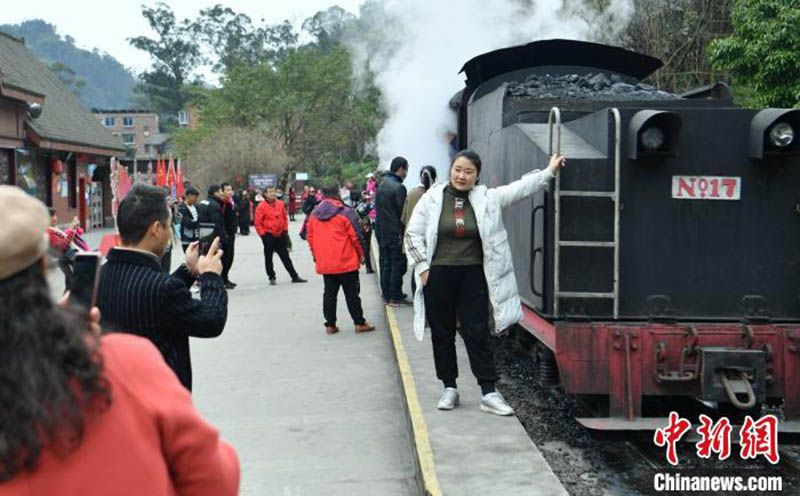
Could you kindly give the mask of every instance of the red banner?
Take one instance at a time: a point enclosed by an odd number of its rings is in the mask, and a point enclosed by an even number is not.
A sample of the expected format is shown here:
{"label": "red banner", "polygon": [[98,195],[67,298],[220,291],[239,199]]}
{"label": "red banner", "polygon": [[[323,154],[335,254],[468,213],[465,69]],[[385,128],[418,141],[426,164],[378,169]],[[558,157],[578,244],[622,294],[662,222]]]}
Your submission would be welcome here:
{"label": "red banner", "polygon": [[160,156],[158,160],[157,171],[157,176],[156,183],[158,186],[167,187],[167,173],[164,161]]}
{"label": "red banner", "polygon": [[184,182],[182,168],[180,159],[178,159],[177,166],[177,193],[178,197],[184,196]]}

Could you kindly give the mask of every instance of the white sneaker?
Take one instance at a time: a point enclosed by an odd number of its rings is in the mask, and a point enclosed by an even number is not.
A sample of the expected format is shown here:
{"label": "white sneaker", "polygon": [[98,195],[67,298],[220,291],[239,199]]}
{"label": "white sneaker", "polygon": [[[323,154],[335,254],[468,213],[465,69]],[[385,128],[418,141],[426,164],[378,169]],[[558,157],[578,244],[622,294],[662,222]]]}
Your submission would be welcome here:
{"label": "white sneaker", "polygon": [[510,407],[499,392],[493,392],[483,396],[480,407],[481,411],[502,416],[509,416],[514,414],[514,410]]}
{"label": "white sneaker", "polygon": [[448,387],[444,391],[436,407],[440,410],[451,410],[459,404],[459,395],[456,388],[452,388]]}

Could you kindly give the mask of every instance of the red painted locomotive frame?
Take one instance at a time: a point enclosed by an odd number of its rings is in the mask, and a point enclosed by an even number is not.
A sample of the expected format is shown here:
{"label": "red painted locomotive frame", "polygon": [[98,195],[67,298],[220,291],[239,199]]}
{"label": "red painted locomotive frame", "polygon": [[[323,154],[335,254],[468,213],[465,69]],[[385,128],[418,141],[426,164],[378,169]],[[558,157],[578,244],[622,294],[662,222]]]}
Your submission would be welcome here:
{"label": "red painted locomotive frame", "polygon": [[700,380],[676,381],[662,380],[669,374],[698,372],[691,349],[714,346],[759,350],[767,352],[766,398],[781,398],[786,419],[780,431],[792,432],[800,419],[800,394],[786,394],[800,391],[800,325],[769,324],[765,325],[749,325],[730,323],[681,323],[561,322],[551,323],[523,305],[524,318],[520,325],[555,353],[561,385],[569,395],[609,395],[609,417],[605,419],[579,419],[585,426],[596,429],[623,430],[648,430],[660,424],[663,419],[642,419],[642,398],[646,396],[677,397],[692,397],[700,395]]}

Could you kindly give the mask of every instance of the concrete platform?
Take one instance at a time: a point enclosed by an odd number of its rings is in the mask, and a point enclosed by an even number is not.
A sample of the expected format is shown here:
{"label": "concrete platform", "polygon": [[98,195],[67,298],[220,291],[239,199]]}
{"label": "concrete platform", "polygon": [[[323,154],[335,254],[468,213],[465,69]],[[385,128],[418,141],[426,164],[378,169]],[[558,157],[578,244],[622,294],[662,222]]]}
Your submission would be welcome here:
{"label": "concrete platform", "polygon": [[275,259],[278,286],[269,286],[264,269],[261,240],[254,234],[237,237],[235,261],[230,277],[239,287],[229,292],[229,310],[227,327],[220,339],[191,339],[194,376],[193,395],[200,411],[221,430],[222,435],[236,448],[242,464],[242,496],[378,495],[401,496],[420,494],[402,399],[376,275],[361,274],[361,296],[366,318],[378,327],[374,332],[356,335],[342,295],[339,299],[338,316],[341,333],[329,337],[324,333],[322,310],[323,278],[315,273],[307,244],[295,236],[300,228],[300,221],[289,224],[294,246],[291,255],[299,274],[310,281],[306,284],[292,284],[276,254]]}
{"label": "concrete platform", "polygon": [[[440,411],[435,408],[444,387],[436,377],[429,329],[423,341],[417,341],[413,331],[413,307],[394,308],[386,306],[386,317],[392,331],[399,365],[405,385],[406,406],[412,421],[415,444],[425,492],[433,496],[481,496],[489,494],[508,496],[537,495],[564,495],[568,494],[516,417],[499,417],[479,411],[481,391],[469,367],[466,349],[459,335],[457,339],[460,405],[452,411]],[[410,280],[407,274],[404,281],[407,287]],[[411,295],[409,286],[404,290]]]}
{"label": "concrete platform", "polygon": [[[356,335],[341,294],[338,309],[340,334],[327,337],[322,326],[322,277],[315,274],[307,243],[297,238],[300,222],[289,224],[294,246],[291,256],[298,271],[310,283],[293,284],[275,255],[278,286],[269,286],[264,269],[260,239],[254,234],[237,237],[235,262],[230,277],[239,287],[229,292],[229,320],[222,336],[211,340],[191,339],[194,380],[194,401],[203,414],[237,450],[242,466],[241,495],[266,496],[359,495],[402,496],[422,494],[455,496],[468,495],[563,495],[567,494],[515,417],[503,418],[479,412],[480,391],[471,374],[462,341],[458,340],[461,406],[448,413],[434,409],[443,388],[435,377],[429,333],[424,342],[418,342],[411,331],[413,309],[385,307],[380,296],[378,275],[361,274],[361,293],[366,319],[378,327],[375,332]],[[48,275],[55,294],[59,294],[64,281],[57,269]],[[179,248],[173,255],[173,268],[183,261]],[[97,246],[102,232],[91,237]]]}

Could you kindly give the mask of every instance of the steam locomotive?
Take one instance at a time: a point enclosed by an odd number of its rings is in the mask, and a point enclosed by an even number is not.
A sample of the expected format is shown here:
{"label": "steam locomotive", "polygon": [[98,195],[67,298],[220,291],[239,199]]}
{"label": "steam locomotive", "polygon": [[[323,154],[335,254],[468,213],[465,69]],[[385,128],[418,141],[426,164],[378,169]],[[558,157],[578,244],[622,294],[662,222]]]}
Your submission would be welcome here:
{"label": "steam locomotive", "polygon": [[649,431],[666,424],[664,411],[692,403],[723,412],[757,414],[763,405],[780,405],[785,418],[780,424],[781,434],[800,432],[800,153],[800,110],[737,108],[728,87],[720,83],[675,96],[660,92],[640,82],[663,65],[658,59],[616,47],[568,40],[548,40],[489,52],[465,63],[466,87],[450,102],[458,117],[458,147],[475,149],[483,158],[482,180],[492,186],[509,183],[530,170],[545,168],[552,152],[566,153],[570,161],[550,189],[507,210],[504,214],[525,316],[520,325],[539,361],[541,380],[558,380],[567,393],[580,396],[592,405],[594,413],[577,419],[589,429]]}

